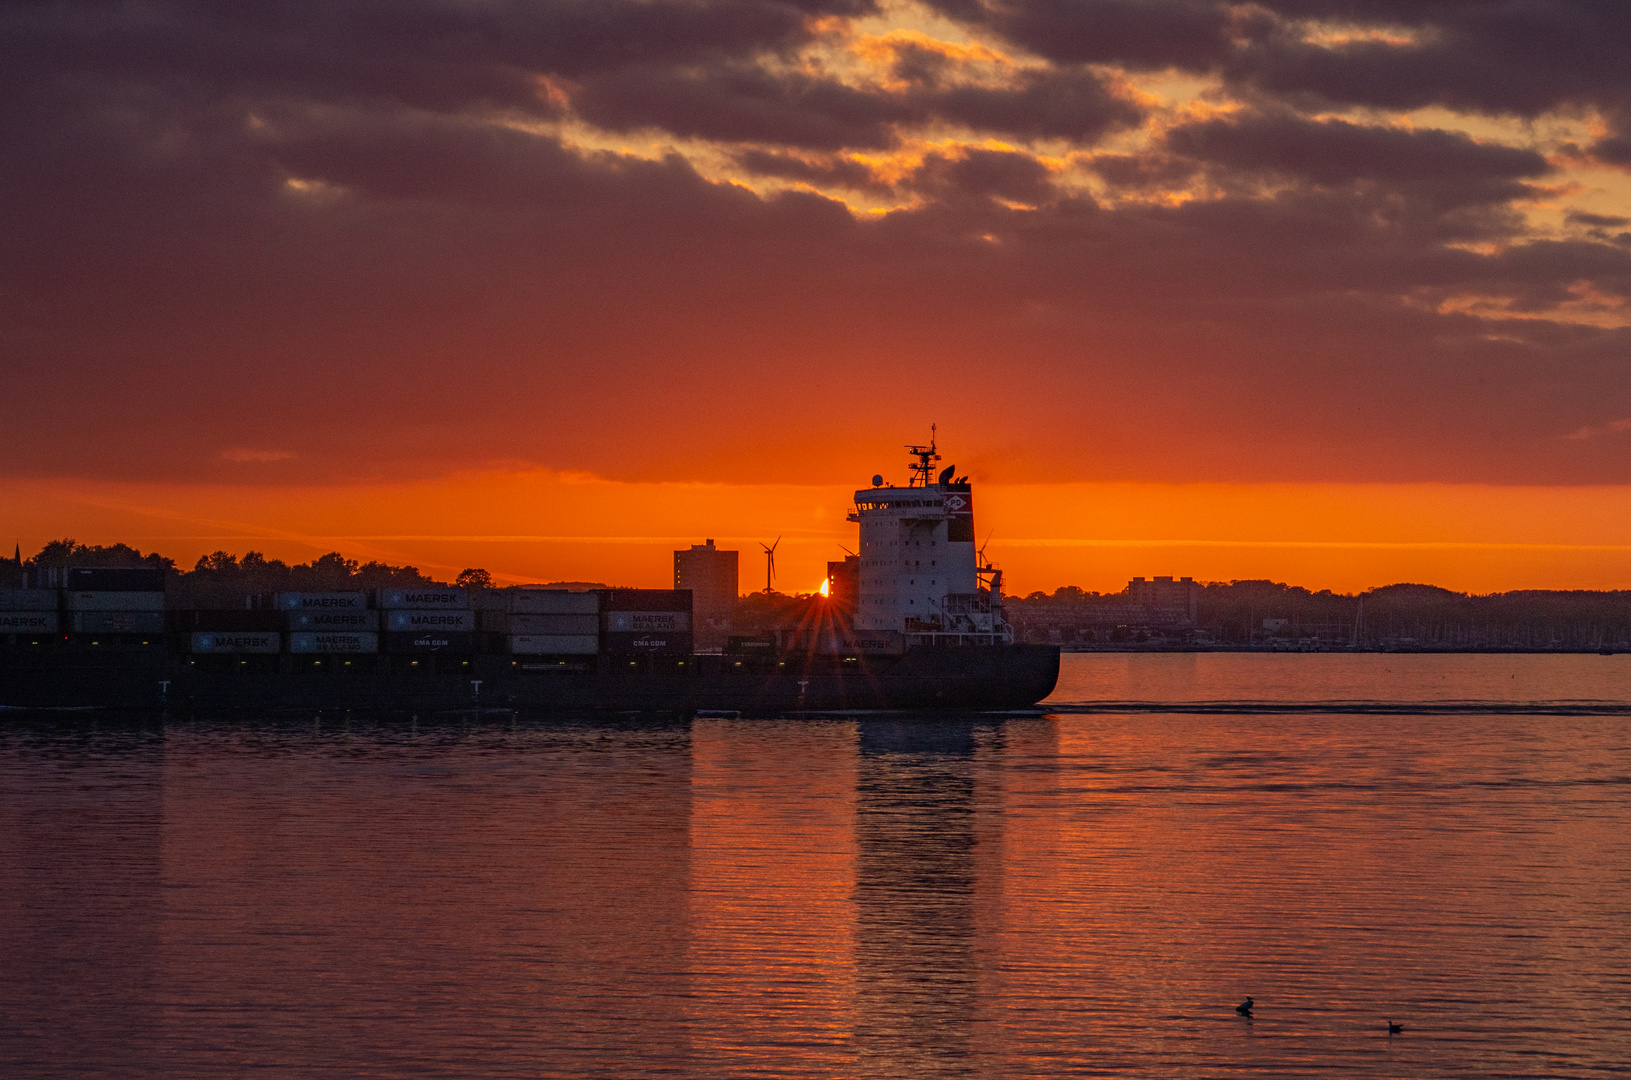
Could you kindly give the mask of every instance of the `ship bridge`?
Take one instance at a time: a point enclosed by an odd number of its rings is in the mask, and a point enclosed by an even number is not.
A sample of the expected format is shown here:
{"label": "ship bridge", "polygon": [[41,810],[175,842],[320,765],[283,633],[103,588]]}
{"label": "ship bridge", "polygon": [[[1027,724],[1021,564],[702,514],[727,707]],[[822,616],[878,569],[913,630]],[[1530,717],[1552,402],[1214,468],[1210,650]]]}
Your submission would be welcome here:
{"label": "ship bridge", "polygon": [[939,456],[933,438],[928,446],[907,446],[914,459],[906,487],[885,485],[882,475],[873,476],[873,487],[855,492],[855,510],[848,518],[861,526],[855,621],[857,633],[888,631],[904,634],[908,644],[1011,644],[1013,630],[1002,620],[1000,571],[983,565],[975,544],[972,489],[966,477],[955,477],[955,466],[938,469]]}

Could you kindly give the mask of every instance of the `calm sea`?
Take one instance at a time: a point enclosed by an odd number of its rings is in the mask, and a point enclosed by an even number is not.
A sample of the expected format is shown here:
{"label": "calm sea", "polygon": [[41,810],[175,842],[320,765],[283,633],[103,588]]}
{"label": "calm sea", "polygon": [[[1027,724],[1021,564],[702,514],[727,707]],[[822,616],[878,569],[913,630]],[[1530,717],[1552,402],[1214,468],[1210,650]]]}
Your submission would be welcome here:
{"label": "calm sea", "polygon": [[[1040,716],[697,720],[669,725],[487,716],[390,721],[302,717],[240,725],[206,719],[0,718],[0,1077],[506,1077],[1592,1076],[1631,1068],[1631,656],[1069,655],[1052,711]],[[1233,1009],[1248,994],[1258,1003],[1250,1020]]]}

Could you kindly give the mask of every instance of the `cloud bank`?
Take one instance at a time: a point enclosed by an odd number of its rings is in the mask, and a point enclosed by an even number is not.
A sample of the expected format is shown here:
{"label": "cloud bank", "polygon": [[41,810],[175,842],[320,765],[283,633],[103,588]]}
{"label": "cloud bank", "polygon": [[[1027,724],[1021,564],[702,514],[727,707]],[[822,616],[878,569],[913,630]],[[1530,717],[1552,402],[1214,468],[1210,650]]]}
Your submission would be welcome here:
{"label": "cloud bank", "polygon": [[1,352],[13,413],[0,435],[0,462],[10,475],[273,483],[354,482],[515,465],[654,479],[842,482],[894,463],[890,449],[936,420],[970,466],[1011,480],[1426,481],[1559,484],[1631,482],[1623,440],[1592,437],[1631,412],[1631,9],[1620,3],[1123,0],[583,0],[332,0],[245,6],[153,0],[9,5],[0,11]]}

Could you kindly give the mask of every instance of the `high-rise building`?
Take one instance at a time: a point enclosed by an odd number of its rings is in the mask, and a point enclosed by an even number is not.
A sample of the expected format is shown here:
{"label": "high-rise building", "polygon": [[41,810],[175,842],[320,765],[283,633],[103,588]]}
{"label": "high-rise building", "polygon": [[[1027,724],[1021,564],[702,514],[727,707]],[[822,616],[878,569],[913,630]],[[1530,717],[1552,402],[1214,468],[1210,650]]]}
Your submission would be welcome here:
{"label": "high-rise building", "polygon": [[674,552],[674,588],[691,590],[695,646],[700,649],[717,647],[724,644],[737,601],[739,584],[739,551],[717,549],[711,537],[702,544]]}
{"label": "high-rise building", "polygon": [[1194,624],[1197,618],[1200,587],[1190,576],[1175,580],[1170,576],[1159,576],[1150,581],[1137,576],[1130,581],[1126,591],[1130,603],[1142,606],[1152,620],[1174,623]]}

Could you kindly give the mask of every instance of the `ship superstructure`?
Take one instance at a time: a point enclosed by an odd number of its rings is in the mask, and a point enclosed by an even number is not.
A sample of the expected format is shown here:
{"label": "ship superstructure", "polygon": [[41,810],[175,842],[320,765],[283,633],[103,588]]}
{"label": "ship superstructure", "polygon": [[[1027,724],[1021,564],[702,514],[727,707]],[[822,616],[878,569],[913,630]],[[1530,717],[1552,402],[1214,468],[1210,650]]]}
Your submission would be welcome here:
{"label": "ship superstructure", "polygon": [[906,487],[886,485],[882,475],[873,476],[873,487],[855,492],[855,510],[848,518],[860,525],[858,584],[853,623],[858,634],[899,632],[908,644],[1011,645],[1014,631],[1002,618],[1001,572],[985,563],[975,541],[972,486],[966,477],[956,477],[954,465],[940,469],[935,438],[929,444],[906,447],[913,458]]}

